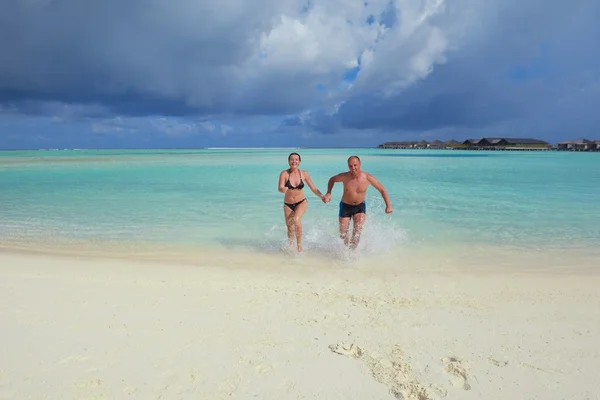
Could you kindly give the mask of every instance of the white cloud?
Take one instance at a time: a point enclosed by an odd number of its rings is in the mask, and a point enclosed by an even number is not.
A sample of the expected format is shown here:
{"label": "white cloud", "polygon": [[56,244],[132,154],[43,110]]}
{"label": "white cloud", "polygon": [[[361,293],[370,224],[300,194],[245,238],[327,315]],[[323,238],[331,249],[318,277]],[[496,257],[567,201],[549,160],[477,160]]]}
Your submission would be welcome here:
{"label": "white cloud", "polygon": [[[428,75],[435,64],[444,62],[451,35],[445,31],[445,4],[443,0],[422,0],[418,1],[398,0],[392,3],[385,1],[368,2],[368,7],[361,2],[354,2],[349,7],[347,2],[319,0],[306,14],[282,15],[270,31],[262,33],[260,51],[249,63],[248,78],[260,80],[263,75],[283,76],[282,89],[291,86],[296,90],[314,92],[316,84],[337,88],[345,71],[356,66],[359,57],[361,61],[361,70],[349,93],[335,91],[333,101],[341,101],[355,92],[368,91],[395,92]],[[385,14],[398,22],[389,27],[380,17]]]}

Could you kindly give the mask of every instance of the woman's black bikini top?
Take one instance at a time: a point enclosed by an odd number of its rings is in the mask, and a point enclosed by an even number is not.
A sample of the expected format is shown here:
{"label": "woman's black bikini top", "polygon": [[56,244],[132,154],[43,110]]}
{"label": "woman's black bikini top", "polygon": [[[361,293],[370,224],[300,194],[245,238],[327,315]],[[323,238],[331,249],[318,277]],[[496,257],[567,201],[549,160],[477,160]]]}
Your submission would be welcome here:
{"label": "woman's black bikini top", "polygon": [[302,179],[301,173],[299,170],[300,178],[300,183],[295,187],[292,186],[289,179],[290,175],[290,171],[288,169],[288,179],[286,180],[285,187],[286,187],[291,190],[299,190],[303,189],[304,185],[304,183]]}

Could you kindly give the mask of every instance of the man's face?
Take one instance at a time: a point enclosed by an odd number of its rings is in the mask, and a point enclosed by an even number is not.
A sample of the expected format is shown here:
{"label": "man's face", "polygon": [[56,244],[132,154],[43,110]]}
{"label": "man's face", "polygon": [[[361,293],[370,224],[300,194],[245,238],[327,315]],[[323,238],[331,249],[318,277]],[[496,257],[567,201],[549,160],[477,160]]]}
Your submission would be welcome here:
{"label": "man's face", "polygon": [[348,162],[348,167],[351,174],[354,175],[358,174],[359,171],[360,173],[360,162],[355,158],[351,158]]}

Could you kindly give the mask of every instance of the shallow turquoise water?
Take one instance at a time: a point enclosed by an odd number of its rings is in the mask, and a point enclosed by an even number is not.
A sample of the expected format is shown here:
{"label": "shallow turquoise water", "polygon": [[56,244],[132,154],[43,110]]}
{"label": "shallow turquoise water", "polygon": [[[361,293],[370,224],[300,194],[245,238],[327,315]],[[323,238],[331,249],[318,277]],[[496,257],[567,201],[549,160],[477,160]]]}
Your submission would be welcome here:
{"label": "shallow turquoise water", "polygon": [[[285,238],[281,195],[277,190],[278,173],[287,167],[288,149],[245,149],[239,150],[115,150],[0,152],[0,240],[5,243],[27,243],[39,240],[68,242],[77,239],[85,239],[100,246],[108,242],[162,244],[208,247],[221,245],[270,249],[279,247]],[[600,239],[600,154],[557,152],[492,152],[358,149],[302,149],[302,169],[308,170],[321,191],[325,192],[328,177],[345,170],[347,156],[354,154],[361,156],[364,170],[373,174],[385,185],[391,197],[395,213],[385,216],[380,194],[371,188],[368,193],[368,223],[361,246],[380,252],[399,246],[419,246],[433,249],[449,246],[467,247],[481,245],[540,247],[598,246]],[[335,186],[332,203],[325,205],[306,188],[309,209],[304,219],[306,249],[324,247],[336,240],[338,202],[342,187]]]}

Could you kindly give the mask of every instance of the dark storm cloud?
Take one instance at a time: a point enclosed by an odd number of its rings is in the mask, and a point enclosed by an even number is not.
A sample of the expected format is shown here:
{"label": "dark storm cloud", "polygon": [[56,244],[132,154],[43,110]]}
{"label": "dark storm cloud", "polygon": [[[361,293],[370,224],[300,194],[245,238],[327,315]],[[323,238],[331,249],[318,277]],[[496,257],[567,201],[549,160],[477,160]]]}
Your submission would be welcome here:
{"label": "dark storm cloud", "polygon": [[0,101],[19,103],[25,100],[58,101],[69,103],[99,103],[123,112],[141,113],[145,106],[150,114],[159,110],[165,113],[185,114],[190,109],[216,108],[226,100],[224,95],[236,82],[236,68],[253,50],[254,30],[263,26],[260,12],[248,13],[250,5],[237,2],[235,11],[228,12],[210,3],[179,1],[175,4],[139,0],[117,1],[40,0],[27,2],[17,1],[0,2],[0,24],[3,32],[0,39]]}
{"label": "dark storm cloud", "polygon": [[[102,106],[113,112],[136,115],[153,114],[175,115],[232,113],[265,115],[298,112],[317,106],[325,97],[319,87],[335,88],[360,56],[385,35],[399,35],[396,13],[401,11],[387,0],[376,0],[366,3],[348,3],[338,0],[307,2],[295,0],[225,0],[218,2],[203,0],[175,0],[171,2],[132,0],[32,0],[26,1],[8,0],[0,3],[0,49],[0,102],[30,113],[32,101]],[[438,5],[425,1],[405,4],[402,11],[413,18],[418,35],[404,34],[402,41],[413,44],[402,56],[412,54],[434,29],[428,22],[430,15],[438,12]],[[410,60],[381,49],[376,63],[409,64]],[[411,66],[392,74],[391,79],[413,79]],[[445,50],[443,46],[434,51],[441,53]]]}

